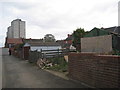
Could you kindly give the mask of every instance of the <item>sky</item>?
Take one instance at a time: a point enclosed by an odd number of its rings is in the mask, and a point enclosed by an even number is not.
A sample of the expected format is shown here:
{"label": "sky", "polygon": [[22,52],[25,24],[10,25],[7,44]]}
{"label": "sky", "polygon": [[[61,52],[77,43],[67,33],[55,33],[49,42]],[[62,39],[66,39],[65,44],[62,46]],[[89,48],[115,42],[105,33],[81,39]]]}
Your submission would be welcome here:
{"label": "sky", "polygon": [[80,27],[85,29],[85,31],[89,31],[95,27],[101,28],[102,27],[106,28],[109,27],[118,26],[118,4],[119,0],[0,0],[0,43],[0,47],[4,46],[7,29],[8,26],[10,26],[12,20],[19,18],[20,19],[26,22],[26,38],[34,38],[38,39],[42,38],[47,34],[53,34],[57,40],[61,40],[66,38],[67,36],[67,34],[72,34],[75,29],[80,28]]}

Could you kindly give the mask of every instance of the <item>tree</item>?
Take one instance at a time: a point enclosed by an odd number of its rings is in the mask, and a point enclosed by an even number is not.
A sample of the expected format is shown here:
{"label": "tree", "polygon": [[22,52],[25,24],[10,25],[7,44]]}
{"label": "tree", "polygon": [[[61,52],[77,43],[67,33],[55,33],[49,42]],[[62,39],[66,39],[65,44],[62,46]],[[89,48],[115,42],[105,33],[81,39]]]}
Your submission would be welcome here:
{"label": "tree", "polygon": [[55,37],[51,34],[46,34],[44,37],[44,41],[47,42],[55,42]]}
{"label": "tree", "polygon": [[81,43],[80,39],[85,35],[85,30],[82,28],[77,28],[73,33],[73,39],[74,37],[73,42],[73,46],[77,48],[78,44],[80,47],[80,41]]}

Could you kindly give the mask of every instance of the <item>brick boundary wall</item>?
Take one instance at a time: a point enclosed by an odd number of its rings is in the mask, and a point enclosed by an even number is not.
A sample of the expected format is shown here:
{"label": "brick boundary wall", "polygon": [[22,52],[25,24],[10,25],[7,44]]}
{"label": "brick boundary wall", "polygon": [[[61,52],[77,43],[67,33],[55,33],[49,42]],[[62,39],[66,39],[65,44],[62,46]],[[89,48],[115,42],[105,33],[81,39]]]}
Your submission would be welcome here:
{"label": "brick boundary wall", "polygon": [[69,73],[69,77],[75,80],[79,80],[81,82],[93,87],[100,88],[117,88],[119,87],[120,89],[120,56],[106,55],[98,55],[94,53],[70,53],[68,57],[69,58],[68,69]]}

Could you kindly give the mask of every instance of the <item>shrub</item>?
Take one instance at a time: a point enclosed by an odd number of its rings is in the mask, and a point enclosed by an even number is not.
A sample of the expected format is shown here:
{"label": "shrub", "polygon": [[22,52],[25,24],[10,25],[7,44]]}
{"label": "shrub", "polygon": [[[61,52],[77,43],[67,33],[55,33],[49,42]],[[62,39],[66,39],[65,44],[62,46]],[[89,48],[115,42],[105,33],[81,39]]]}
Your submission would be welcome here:
{"label": "shrub", "polygon": [[49,68],[49,69],[57,71],[66,72],[67,70],[68,64],[64,59],[64,57],[55,57],[57,58],[52,58],[48,60],[53,63],[53,66]]}

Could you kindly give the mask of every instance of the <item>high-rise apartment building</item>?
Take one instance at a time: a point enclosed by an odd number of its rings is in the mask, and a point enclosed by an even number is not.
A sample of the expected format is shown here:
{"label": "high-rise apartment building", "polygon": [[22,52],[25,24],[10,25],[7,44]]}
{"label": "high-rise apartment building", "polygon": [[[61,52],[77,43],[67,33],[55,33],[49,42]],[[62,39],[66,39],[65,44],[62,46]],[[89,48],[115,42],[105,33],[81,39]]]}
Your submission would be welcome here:
{"label": "high-rise apartment building", "polygon": [[7,37],[10,38],[25,38],[26,37],[25,32],[25,21],[23,21],[20,19],[16,19],[11,22],[11,26],[8,27]]}
{"label": "high-rise apartment building", "polygon": [[8,30],[7,35],[8,38],[13,38],[13,34],[12,27],[10,26],[6,29]]}

